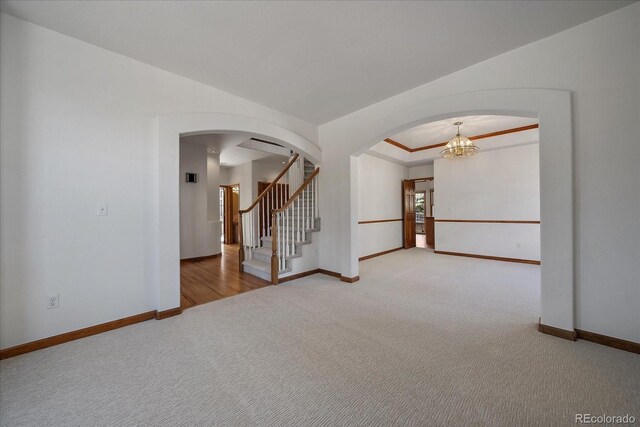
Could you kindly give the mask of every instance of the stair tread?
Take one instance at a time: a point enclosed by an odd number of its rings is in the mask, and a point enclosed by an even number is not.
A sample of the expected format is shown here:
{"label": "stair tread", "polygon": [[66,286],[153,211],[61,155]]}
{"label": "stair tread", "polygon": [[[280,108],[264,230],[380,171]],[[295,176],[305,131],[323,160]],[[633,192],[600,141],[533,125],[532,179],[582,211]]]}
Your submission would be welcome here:
{"label": "stair tread", "polygon": [[253,268],[260,270],[264,272],[269,273],[271,272],[271,267],[268,263],[258,260],[254,258],[254,259],[247,260],[243,261],[243,265],[247,265]]}
{"label": "stair tread", "polygon": [[[266,263],[255,259],[251,259],[243,261],[243,265],[260,271],[267,274],[271,274],[271,268],[270,263]],[[290,272],[292,268],[285,268],[278,272],[279,275],[285,273]],[[252,274],[248,270],[247,273]],[[269,279],[264,279],[267,280]]]}
{"label": "stair tread", "polygon": [[[307,240],[303,241],[295,241],[294,243],[297,245],[304,245],[312,243],[312,241],[310,240]],[[272,237],[270,236],[266,236],[262,238],[263,242],[268,241],[266,242],[270,242],[272,241]],[[289,243],[290,242],[294,239],[288,239]]]}
{"label": "stair tread", "polygon": [[260,247],[254,248],[253,250],[254,254],[256,252],[260,252],[265,254],[266,255],[270,255],[272,254],[272,250],[270,247],[266,247],[262,246]]}

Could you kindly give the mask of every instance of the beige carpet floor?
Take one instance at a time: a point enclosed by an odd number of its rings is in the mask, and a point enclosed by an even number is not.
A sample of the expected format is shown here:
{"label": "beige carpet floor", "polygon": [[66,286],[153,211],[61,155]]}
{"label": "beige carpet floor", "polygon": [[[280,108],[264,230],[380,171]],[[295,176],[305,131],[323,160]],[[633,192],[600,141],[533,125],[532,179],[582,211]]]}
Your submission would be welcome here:
{"label": "beige carpet floor", "polygon": [[584,341],[571,342],[539,333],[535,327],[539,312],[539,266],[535,266],[437,255],[421,249],[397,252],[361,263],[361,281],[350,285],[320,274],[274,287],[268,287],[187,310],[182,315],[161,321],[150,321],[0,362],[0,425],[7,426],[341,426],[574,425],[574,413],[619,415],[629,413],[640,419],[640,356]]}

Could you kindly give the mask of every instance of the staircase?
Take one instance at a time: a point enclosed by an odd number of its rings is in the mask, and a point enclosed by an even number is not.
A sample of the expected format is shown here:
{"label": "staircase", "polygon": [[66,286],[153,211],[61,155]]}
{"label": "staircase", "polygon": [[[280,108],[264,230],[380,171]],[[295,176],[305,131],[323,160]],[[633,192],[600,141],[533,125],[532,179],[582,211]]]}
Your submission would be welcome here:
{"label": "staircase", "polygon": [[270,281],[274,284],[278,283],[279,278],[313,269],[314,257],[317,264],[317,252],[311,249],[313,233],[320,231],[320,222],[318,206],[318,180],[319,168],[296,153],[275,180],[263,191],[249,208],[241,211],[240,269],[245,272]]}

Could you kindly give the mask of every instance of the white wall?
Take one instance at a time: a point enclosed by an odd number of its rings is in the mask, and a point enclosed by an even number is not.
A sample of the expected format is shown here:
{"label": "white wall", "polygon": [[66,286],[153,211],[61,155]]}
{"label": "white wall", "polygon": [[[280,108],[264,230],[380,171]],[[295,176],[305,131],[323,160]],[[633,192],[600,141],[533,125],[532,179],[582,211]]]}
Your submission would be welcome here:
{"label": "white wall", "polygon": [[[397,219],[402,219],[402,180],[406,179],[408,174],[408,168],[404,166],[372,156],[363,153],[358,159],[358,185],[360,190],[358,194],[358,221]],[[358,228],[359,238],[360,257],[401,247],[403,243],[403,236],[402,221],[364,224],[359,224]]]}
{"label": "white wall", "polygon": [[207,153],[207,217],[208,221],[218,221],[219,233],[222,233],[222,225],[220,222],[220,188],[221,176],[220,178],[221,171],[219,154],[215,153]]}
{"label": "white wall", "polygon": [[521,146],[482,152],[473,157],[465,159],[435,159],[435,175],[438,185],[434,196],[438,203],[434,210],[435,219],[435,250],[442,251],[540,261],[540,224],[488,223],[461,223],[437,222],[442,219],[459,220],[503,220],[540,221],[539,162],[539,148],[537,143]]}
{"label": "white wall", "polygon": [[[180,259],[208,256],[221,253],[220,237],[221,227],[219,219],[219,173],[217,169],[218,159],[217,155],[207,153],[207,146],[181,143],[180,148]],[[186,183],[185,173],[197,173],[199,180],[195,183]]]}
{"label": "white wall", "polygon": [[224,167],[220,176],[220,185],[227,185],[240,184],[240,209],[245,209],[249,207],[258,196],[258,182],[271,182],[281,171],[286,166],[272,160],[254,160],[232,167]]}
{"label": "white wall", "polygon": [[409,178],[415,178],[434,177],[434,163],[430,164],[417,166],[413,166],[408,168],[409,172]]}
{"label": "white wall", "polygon": [[[313,125],[224,92],[1,13],[0,30],[0,190],[1,194],[0,347],[7,347],[156,309],[157,281],[154,259],[158,249],[152,217],[156,216],[158,177],[157,116],[176,113],[217,112],[251,117],[280,126],[317,143],[317,128]],[[46,309],[46,297],[60,293],[60,308]],[[109,207],[109,216],[96,217],[96,205],[106,203]]]}
{"label": "white wall", "polygon": [[[434,163],[426,165],[414,166],[409,168],[409,178],[415,178],[434,177]],[[434,180],[429,181],[420,181],[415,183],[415,191],[426,191],[426,203],[430,202],[429,201],[429,190],[434,189]],[[428,215],[428,206],[425,213]]]}
{"label": "white wall", "polygon": [[221,165],[220,170],[220,176],[219,174],[220,181],[220,185],[227,185],[238,184],[236,183],[230,183],[230,180],[232,169],[231,167],[222,167]]}
{"label": "white wall", "polygon": [[[352,244],[349,239],[355,227],[349,219],[353,188],[344,186],[351,178],[349,155],[360,149],[363,141],[371,141],[382,133],[393,130],[394,118],[414,106],[456,94],[503,88],[550,88],[572,91],[573,125],[575,265],[575,324],[577,328],[640,342],[640,262],[640,230],[638,219],[640,207],[640,146],[637,142],[637,131],[640,114],[640,24],[640,2],[550,37],[488,60],[373,105],[321,126],[320,133],[323,152],[322,197],[323,237],[321,243],[321,268],[357,275],[357,265],[350,256]],[[342,206],[341,210],[328,210],[326,206]]]}
{"label": "white wall", "polygon": [[252,163],[248,162],[243,164],[231,167],[222,168],[224,172],[220,175],[220,185],[232,185],[239,184],[239,197],[240,209],[245,209],[249,207],[253,201],[253,184]]}
{"label": "white wall", "polygon": [[[272,182],[284,168],[286,165],[281,163],[281,161],[275,161],[272,159],[261,159],[251,161],[252,171],[251,187],[252,189],[252,202],[259,196],[258,189],[258,182]],[[295,189],[291,190],[295,192]]]}

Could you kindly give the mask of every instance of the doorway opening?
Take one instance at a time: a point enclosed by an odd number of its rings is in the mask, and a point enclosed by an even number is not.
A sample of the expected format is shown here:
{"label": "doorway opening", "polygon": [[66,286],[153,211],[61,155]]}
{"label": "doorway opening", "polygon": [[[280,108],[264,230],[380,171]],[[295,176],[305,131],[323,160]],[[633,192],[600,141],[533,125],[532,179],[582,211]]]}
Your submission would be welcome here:
{"label": "doorway opening", "polygon": [[[414,247],[425,249],[434,249],[435,243],[435,226],[433,212],[434,211],[433,198],[434,194],[433,177],[424,177],[403,180],[403,219],[403,234],[405,238],[403,246],[406,249]],[[414,236],[413,241],[409,236]],[[414,217],[412,221],[410,217]]]}
{"label": "doorway opening", "polygon": [[[540,269],[537,265],[519,266],[506,263],[540,264],[540,196],[539,125],[536,117],[493,115],[461,116],[431,122],[410,128],[381,141],[364,154],[369,158],[378,157],[376,161],[365,160],[358,163],[358,176],[369,177],[375,168],[381,182],[395,180],[403,184],[385,187],[360,178],[358,193],[359,208],[365,207],[379,218],[390,211],[385,204],[378,201],[403,199],[401,205],[396,205],[396,212],[402,209],[402,229],[390,223],[380,223],[375,231],[371,225],[365,231],[376,232],[376,243],[383,249],[395,247],[401,235],[403,248],[409,251],[401,261],[398,254],[388,255],[404,263],[409,259],[422,266],[429,264],[435,268],[445,264],[457,271],[470,270],[480,277],[488,271],[494,270],[520,282],[522,302],[533,312],[539,312]],[[441,151],[456,130],[453,124],[460,121],[465,121],[467,135],[480,149],[480,153],[472,157],[452,159],[441,158]],[[438,205],[434,202],[437,179]],[[388,251],[381,251],[380,255],[387,257]],[[368,240],[361,237],[361,242],[367,244]]]}
{"label": "doorway opening", "polygon": [[[181,249],[181,229],[180,186],[175,182],[183,177],[180,170],[180,149],[181,141],[184,137],[201,135],[223,135],[230,136],[242,134],[273,142],[290,150],[294,150],[315,163],[319,163],[322,157],[320,149],[308,139],[286,128],[257,118],[225,113],[199,112],[164,115],[157,116],[157,140],[158,148],[157,179],[158,183],[156,208],[157,214],[153,220],[154,238],[158,241],[157,250],[152,260],[152,272],[157,279],[155,290],[156,309],[162,313],[167,312],[176,313],[180,312],[181,296],[181,260],[184,256]],[[220,238],[221,226],[218,212],[215,216],[217,224],[212,228],[218,231],[212,240],[221,245]],[[219,210],[219,186],[221,182],[212,187],[212,198]],[[246,149],[236,143],[220,141],[238,154]],[[251,197],[252,187],[243,185],[242,198]],[[227,270],[239,277],[239,272],[236,268]],[[240,206],[247,206],[243,200]],[[232,182],[242,182],[235,178]],[[222,248],[217,252],[222,254]]]}
{"label": "doorway opening", "polygon": [[238,230],[240,195],[240,184],[233,184],[229,185],[220,185],[219,191],[220,209],[220,220],[222,229],[221,238],[221,243],[226,244],[237,244],[239,240]]}
{"label": "doorway opening", "polygon": [[270,180],[282,170],[282,161],[288,159],[289,149],[264,143],[265,147],[257,143],[253,135],[245,132],[227,133],[203,133],[181,136],[179,149],[180,183],[179,201],[180,207],[180,305],[182,309],[210,302],[269,285],[267,281],[240,271],[240,215],[241,205],[247,206],[255,199],[265,181]]}

